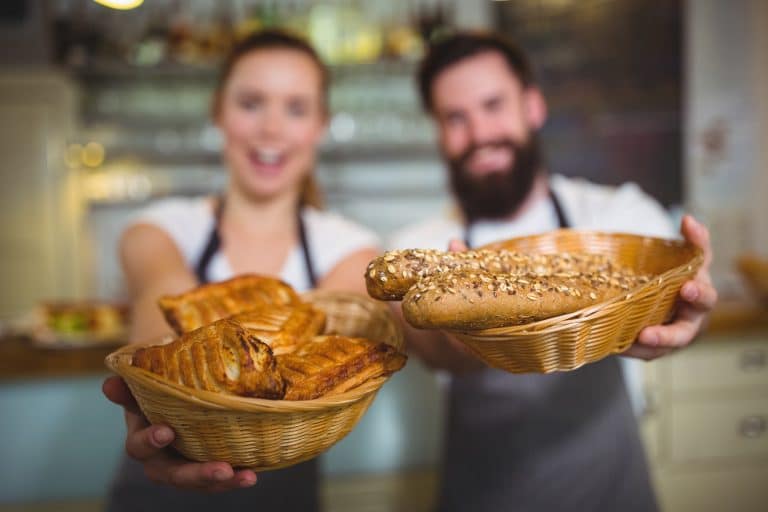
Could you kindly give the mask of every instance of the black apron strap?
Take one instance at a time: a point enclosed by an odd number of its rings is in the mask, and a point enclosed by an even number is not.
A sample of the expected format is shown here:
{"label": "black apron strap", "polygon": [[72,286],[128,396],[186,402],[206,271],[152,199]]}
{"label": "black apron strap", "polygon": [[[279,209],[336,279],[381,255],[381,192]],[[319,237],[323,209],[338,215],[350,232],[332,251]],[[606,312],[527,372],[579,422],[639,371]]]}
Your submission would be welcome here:
{"label": "black apron strap", "polygon": [[317,287],[317,277],[313,263],[313,259],[312,257],[305,224],[303,217],[301,208],[298,209],[297,221],[302,252],[304,257],[305,267],[310,286],[313,289]]}
{"label": "black apron strap", "polygon": [[[565,214],[560,201],[552,188],[550,186],[548,193],[556,214],[558,223],[558,227],[562,229],[570,227],[570,224]],[[471,223],[467,223],[464,228],[464,242],[468,249],[472,249],[471,236]]]}
{"label": "black apron strap", "polygon": [[570,223],[567,218],[562,207],[562,205],[559,199],[552,188],[550,186],[549,191],[549,195],[556,213],[558,221],[559,228],[564,229],[570,227]]}
{"label": "black apron strap", "polygon": [[205,284],[209,282],[208,273],[208,268],[212,259],[221,246],[221,239],[219,233],[219,226],[224,208],[225,200],[224,195],[217,197],[214,213],[214,219],[213,226],[208,236],[205,246],[196,263],[195,268],[195,274],[199,284]]}
{"label": "black apron strap", "polygon": [[[209,283],[208,268],[214,256],[221,246],[221,240],[219,232],[219,228],[225,203],[224,196],[220,196],[217,201],[214,213],[214,223],[203,250],[198,259],[195,266],[195,274],[200,285]],[[317,276],[314,267],[306,229],[303,217],[300,207],[297,213],[297,222],[300,242],[304,259],[305,267],[311,288],[316,288],[317,284]]]}

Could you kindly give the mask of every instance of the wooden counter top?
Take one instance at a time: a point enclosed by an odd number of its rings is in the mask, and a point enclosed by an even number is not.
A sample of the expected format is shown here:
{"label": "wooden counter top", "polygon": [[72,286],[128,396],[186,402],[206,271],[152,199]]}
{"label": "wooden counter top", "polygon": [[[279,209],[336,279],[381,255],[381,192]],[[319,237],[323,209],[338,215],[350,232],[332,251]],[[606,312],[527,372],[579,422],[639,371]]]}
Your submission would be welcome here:
{"label": "wooden counter top", "polygon": [[109,371],[104,364],[104,358],[110,353],[115,350],[117,346],[96,346],[90,347],[61,349],[41,348],[34,345],[27,339],[16,337],[0,338],[0,380],[23,378],[43,378],[54,377],[105,374]]}

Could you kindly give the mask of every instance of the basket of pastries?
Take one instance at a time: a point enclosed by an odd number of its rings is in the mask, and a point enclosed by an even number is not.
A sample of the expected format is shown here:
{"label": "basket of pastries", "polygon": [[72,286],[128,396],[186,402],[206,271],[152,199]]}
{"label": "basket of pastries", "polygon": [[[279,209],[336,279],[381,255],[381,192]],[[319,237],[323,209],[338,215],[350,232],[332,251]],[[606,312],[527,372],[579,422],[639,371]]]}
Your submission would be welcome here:
{"label": "basket of pastries", "polygon": [[693,277],[703,262],[703,251],[688,242],[626,234],[565,229],[498,242],[465,252],[414,249],[390,251],[372,261],[365,272],[368,294],[380,300],[401,300],[404,318],[416,328],[441,329],[452,333],[489,366],[515,373],[535,372],[544,373],[574,369],[627,349],[644,327],[662,323],[671,316],[682,284]]}
{"label": "basket of pastries", "polygon": [[370,405],[381,387],[391,374],[403,367],[406,361],[400,329],[386,306],[359,294],[316,290],[300,295],[279,279],[247,274],[224,282],[204,285],[178,296],[160,298],[159,305],[178,337],[161,345],[133,344],[121,348],[106,357],[106,366],[124,378],[149,422],[168,424],[176,433],[175,448],[187,458],[198,461],[226,461],[234,466],[265,470],[289,466],[317,456],[349,433]]}

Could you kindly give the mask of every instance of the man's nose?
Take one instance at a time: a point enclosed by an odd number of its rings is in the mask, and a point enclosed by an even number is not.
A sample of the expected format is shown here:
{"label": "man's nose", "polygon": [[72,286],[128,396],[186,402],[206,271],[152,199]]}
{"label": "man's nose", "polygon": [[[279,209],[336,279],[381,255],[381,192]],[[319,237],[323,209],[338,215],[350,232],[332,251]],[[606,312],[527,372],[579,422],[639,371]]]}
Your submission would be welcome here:
{"label": "man's nose", "polygon": [[468,128],[470,142],[475,146],[481,146],[495,141],[499,139],[501,135],[494,123],[480,116],[476,116],[469,119]]}

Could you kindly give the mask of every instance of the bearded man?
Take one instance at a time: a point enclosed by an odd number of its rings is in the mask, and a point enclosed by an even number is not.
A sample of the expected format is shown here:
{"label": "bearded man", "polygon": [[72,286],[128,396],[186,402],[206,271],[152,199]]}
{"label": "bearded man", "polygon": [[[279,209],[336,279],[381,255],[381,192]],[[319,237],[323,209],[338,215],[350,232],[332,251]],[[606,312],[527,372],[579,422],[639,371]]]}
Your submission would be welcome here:
{"label": "bearded man", "polygon": [[[516,375],[485,367],[449,335],[436,331],[421,331],[406,327],[409,346],[428,366],[449,372],[448,403],[439,503],[439,511],[591,511],[654,511],[657,507],[637,427],[618,357],[610,357],[568,373]],[[662,207],[633,184],[612,188],[549,173],[544,163],[537,136],[547,117],[546,101],[536,84],[527,58],[515,44],[493,34],[459,33],[433,45],[421,65],[418,78],[423,105],[436,124],[440,149],[447,166],[457,209],[397,232],[388,243],[393,248],[435,248],[479,246],[493,241],[568,227],[675,237],[671,221]],[[645,328],[624,356],[649,360],[691,343],[717,298],[708,273],[711,253],[707,229],[687,215],[680,226],[683,237],[704,249],[707,261],[695,279],[684,284],[676,317],[668,324]]]}

